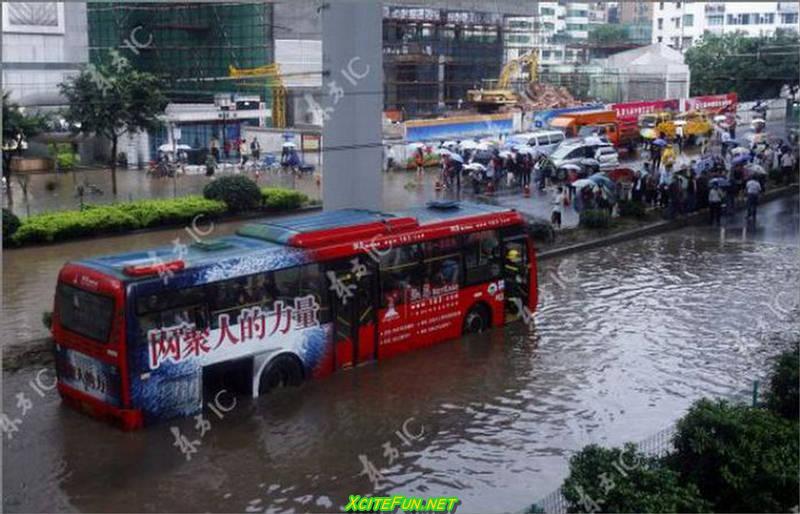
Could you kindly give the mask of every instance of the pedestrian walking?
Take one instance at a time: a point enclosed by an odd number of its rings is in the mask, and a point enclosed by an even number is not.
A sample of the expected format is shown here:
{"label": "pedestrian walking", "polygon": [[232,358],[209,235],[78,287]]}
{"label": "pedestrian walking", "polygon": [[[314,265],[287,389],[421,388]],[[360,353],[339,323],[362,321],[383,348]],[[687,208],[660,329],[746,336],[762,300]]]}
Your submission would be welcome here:
{"label": "pedestrian walking", "polygon": [[642,203],[645,194],[646,182],[646,177],[642,175],[639,171],[635,171],[634,181],[631,190],[631,200],[636,204]]}
{"label": "pedestrian walking", "polygon": [[684,127],[681,125],[677,125],[675,129],[676,131],[676,135],[675,137],[678,149],[678,154],[682,154],[683,150],[684,138]]}
{"label": "pedestrian walking", "polygon": [[250,150],[253,158],[256,162],[260,161],[261,154],[260,153],[261,149],[260,144],[256,137],[253,137],[252,141],[250,144]]}
{"label": "pedestrian walking", "polygon": [[248,161],[250,154],[250,148],[245,139],[243,138],[239,140],[238,149],[240,156],[240,166],[242,166]]}
{"label": "pedestrian walking", "polygon": [[658,173],[661,164],[662,154],[662,150],[661,146],[657,145],[651,144],[651,167],[654,172]]}
{"label": "pedestrian walking", "polygon": [[762,185],[754,178],[750,178],[747,182],[745,186],[747,197],[747,218],[755,222],[757,211],[759,196],[762,191]]}
{"label": "pedestrian walking", "polygon": [[531,176],[533,168],[533,157],[529,154],[524,154],[523,157],[521,175],[522,189],[529,188],[530,184]]}
{"label": "pedestrian walking", "polygon": [[424,157],[423,148],[424,147],[420,146],[416,148],[414,156],[414,160],[416,168],[416,176],[418,180],[422,180],[424,169]]}
{"label": "pedestrian walking", "polygon": [[795,165],[794,160],[792,153],[789,148],[785,148],[783,152],[780,157],[781,177],[781,181],[783,184],[787,184],[791,183],[792,177],[792,171]]}
{"label": "pedestrian walking", "polygon": [[708,200],[710,219],[710,223],[713,227],[715,224],[720,226],[723,196],[718,184],[715,181],[712,185],[709,191]]}
{"label": "pedestrian walking", "polygon": [[216,137],[212,137],[210,141],[210,146],[211,154],[215,161],[218,162],[220,161],[220,155],[219,142]]}
{"label": "pedestrian walking", "polygon": [[551,214],[551,222],[555,228],[560,229],[562,222],[562,216],[564,207],[569,204],[569,197],[564,190],[563,186],[558,186],[552,200],[553,206]]}

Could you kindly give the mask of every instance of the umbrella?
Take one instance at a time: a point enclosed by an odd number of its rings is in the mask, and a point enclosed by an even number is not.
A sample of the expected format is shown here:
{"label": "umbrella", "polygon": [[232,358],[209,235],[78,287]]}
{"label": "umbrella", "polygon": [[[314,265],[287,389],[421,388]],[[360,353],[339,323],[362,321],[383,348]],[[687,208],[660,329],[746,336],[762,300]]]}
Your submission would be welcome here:
{"label": "umbrella", "polygon": [[652,140],[652,144],[658,146],[663,147],[667,145],[668,144],[665,140],[661,138],[658,138],[653,141]]}
{"label": "umbrella", "polygon": [[494,145],[491,144],[484,141],[482,142],[481,142],[476,145],[476,149],[481,150],[490,150],[494,148]]}
{"label": "umbrella", "polygon": [[731,154],[736,155],[749,154],[750,150],[746,148],[742,147],[736,147],[731,150]]}
{"label": "umbrella", "polygon": [[475,149],[478,147],[478,143],[473,140],[466,140],[461,142],[460,147],[463,150],[470,150]]}
{"label": "umbrella", "polygon": [[281,146],[284,148],[295,148],[296,146],[297,145],[293,142],[286,142]]}
{"label": "umbrella", "polygon": [[685,126],[687,123],[687,121],[683,120],[676,120],[672,123],[676,126]]}
{"label": "umbrella", "polygon": [[751,124],[764,124],[767,122],[763,119],[759,118],[756,118],[751,121]]}
{"label": "umbrella", "polygon": [[582,170],[582,169],[579,165],[575,164],[565,164],[559,167],[562,169],[569,171],[573,171],[577,172]]}
{"label": "umbrella", "polygon": [[756,164],[751,164],[746,167],[747,171],[754,175],[766,175],[768,174],[766,170],[760,165]]}
{"label": "umbrella", "polygon": [[446,155],[449,159],[451,159],[457,162],[463,163],[463,157],[459,154],[454,152],[448,151],[444,151],[446,152],[442,152],[442,155]]}
{"label": "umbrella", "polygon": [[[415,142],[413,143],[409,143],[408,146],[411,149],[424,148],[427,146],[423,143],[419,142]],[[292,143],[287,143],[283,145],[285,146],[286,144],[290,144]]]}
{"label": "umbrella", "polygon": [[509,158],[513,156],[513,154],[509,151],[505,150],[499,152],[499,156],[502,158]]}
{"label": "umbrella", "polygon": [[596,159],[590,158],[584,158],[579,161],[580,166],[581,165],[587,167],[599,168],[600,167],[600,163]]}
{"label": "umbrella", "polygon": [[724,115],[717,115],[712,119],[716,122],[721,122],[726,121],[727,117]]}
{"label": "umbrella", "polygon": [[599,187],[596,183],[588,179],[579,179],[570,184],[574,187],[579,190],[588,187],[592,187],[593,189]]}
{"label": "umbrella", "polygon": [[450,149],[454,148],[458,146],[458,142],[450,140],[443,143],[442,143],[441,147],[445,148]]}
{"label": "umbrella", "polygon": [[535,155],[539,152],[534,148],[529,146],[521,146],[517,148],[518,153],[520,153],[530,155]]}
{"label": "umbrella", "polygon": [[596,173],[592,175],[587,179],[597,184],[610,189],[615,189],[615,184],[609,177],[603,173]]}
{"label": "umbrella", "polygon": [[745,163],[750,161],[750,157],[749,154],[747,155],[741,155],[736,157],[732,159],[731,164],[731,165],[735,166],[740,164]]}
{"label": "umbrella", "polygon": [[175,147],[171,144],[167,143],[160,146],[158,149],[161,152],[170,152],[174,150],[191,150],[191,147],[189,145],[181,144],[175,145]]}
{"label": "umbrella", "polygon": [[468,171],[485,171],[486,167],[482,164],[481,163],[473,162],[474,163],[465,164],[464,169]]}
{"label": "umbrella", "polygon": [[710,186],[717,185],[723,188],[727,187],[731,184],[730,183],[727,178],[721,177],[717,177],[710,180],[709,183]]}

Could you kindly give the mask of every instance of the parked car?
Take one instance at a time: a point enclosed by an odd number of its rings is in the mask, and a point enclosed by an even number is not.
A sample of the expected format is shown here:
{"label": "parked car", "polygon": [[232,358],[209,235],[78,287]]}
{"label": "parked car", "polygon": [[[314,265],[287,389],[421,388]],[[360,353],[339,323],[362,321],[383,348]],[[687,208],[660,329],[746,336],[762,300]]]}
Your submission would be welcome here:
{"label": "parked car", "polygon": [[556,169],[561,168],[566,164],[574,164],[581,165],[581,161],[588,159],[593,159],[598,162],[600,171],[610,171],[616,169],[619,165],[619,159],[617,150],[610,143],[581,140],[567,140],[552,152],[550,159]]}
{"label": "parked car", "polygon": [[540,130],[532,132],[518,134],[511,136],[507,139],[507,146],[522,145],[526,145],[534,148],[545,155],[551,154],[565,139],[564,134],[557,130]]}

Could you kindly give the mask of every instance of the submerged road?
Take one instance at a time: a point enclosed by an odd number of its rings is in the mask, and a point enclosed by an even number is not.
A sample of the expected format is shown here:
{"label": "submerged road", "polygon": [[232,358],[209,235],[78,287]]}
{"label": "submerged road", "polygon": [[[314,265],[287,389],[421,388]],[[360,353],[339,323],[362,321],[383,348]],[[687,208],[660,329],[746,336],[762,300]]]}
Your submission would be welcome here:
{"label": "submerged road", "polygon": [[[756,229],[746,227],[739,216],[724,231],[701,226],[546,261],[540,266],[541,302],[534,327],[517,324],[346,372],[284,392],[254,400],[240,399],[237,406],[221,418],[207,411],[211,429],[201,438],[194,419],[185,419],[126,434],[62,406],[54,391],[38,394],[30,384],[39,370],[31,369],[3,376],[4,413],[21,420],[18,431],[3,439],[3,509],[9,512],[81,511],[292,512],[341,510],[350,494],[447,495],[461,498],[460,513],[519,511],[559,486],[567,471],[568,456],[588,443],[614,445],[643,439],[673,424],[693,401],[704,396],[748,398],[753,379],[764,379],[771,359],[798,334],[798,294],[800,290],[798,196],[763,205]],[[201,443],[189,461],[174,443],[173,428]],[[20,394],[31,402],[23,417]],[[367,462],[379,476],[364,471]]]}

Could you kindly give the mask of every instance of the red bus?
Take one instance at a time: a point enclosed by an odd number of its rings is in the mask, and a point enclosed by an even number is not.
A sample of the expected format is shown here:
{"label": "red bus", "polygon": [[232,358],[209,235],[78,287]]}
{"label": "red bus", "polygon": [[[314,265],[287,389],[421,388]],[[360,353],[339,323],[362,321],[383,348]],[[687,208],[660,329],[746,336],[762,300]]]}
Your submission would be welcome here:
{"label": "red bus", "polygon": [[522,216],[513,210],[466,203],[433,203],[425,207],[391,214],[360,210],[342,210],[253,223],[243,227],[234,235],[177,248],[173,246],[66,263],[59,274],[53,317],[58,390],[66,403],[131,430],[166,418],[196,414],[220,390],[258,396],[276,387],[297,385],[307,379],[323,377],[335,371],[386,358],[471,333],[493,328],[533,311],[537,303],[535,252]]}

